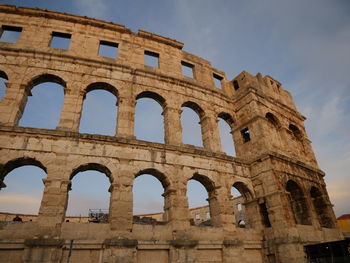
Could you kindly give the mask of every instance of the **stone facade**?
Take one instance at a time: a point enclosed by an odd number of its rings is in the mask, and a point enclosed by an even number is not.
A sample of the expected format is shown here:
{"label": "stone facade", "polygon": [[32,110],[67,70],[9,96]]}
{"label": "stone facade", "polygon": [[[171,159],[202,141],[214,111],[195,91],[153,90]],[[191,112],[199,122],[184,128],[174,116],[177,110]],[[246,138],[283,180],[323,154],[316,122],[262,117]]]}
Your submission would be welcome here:
{"label": "stone facade", "polygon": [[[12,222],[0,225],[0,262],[67,262],[71,239],[74,243],[70,262],[245,262],[276,262],[283,263],[306,262],[302,245],[341,239],[342,235],[336,225],[336,221],[323,179],[324,173],[319,169],[303,123],[305,119],[297,110],[291,96],[276,79],[258,74],[254,76],[244,71],[232,80],[227,80],[224,72],[212,67],[210,62],[182,50],[183,44],[175,40],[140,30],[136,34],[123,26],[89,18],[43,10],[0,5],[2,31],[9,30],[20,32],[19,39],[14,43],[0,43],[0,76],[7,79],[7,90],[0,103],[0,187],[6,187],[6,175],[15,168],[30,164],[42,168],[48,175],[44,180],[45,188],[37,221],[20,223]],[[109,223],[100,224],[64,222],[71,181],[76,173],[87,170],[95,170],[105,173],[110,181]],[[47,81],[58,83],[64,87],[64,101],[58,126],[54,130],[19,127],[18,123],[34,86]],[[107,90],[118,99],[116,136],[80,134],[78,130],[82,107],[86,93],[95,89]],[[132,206],[132,187],[134,178],[145,173],[155,176],[164,186],[164,225],[142,225],[133,223]],[[134,136],[135,100],[145,97],[155,99],[163,108],[165,144],[136,140]],[[212,227],[191,226],[186,191],[187,182],[191,178],[203,184],[207,190]],[[181,107],[189,107],[199,114],[204,148],[182,144]],[[233,185],[243,194],[249,228],[236,228],[232,196],[229,191]],[[224,119],[231,127],[237,157],[229,157],[222,152],[217,122],[218,118]],[[115,59],[97,56],[100,43],[118,46],[118,55]],[[62,36],[70,40],[69,48],[65,50],[49,47],[53,36]],[[144,53],[155,55],[158,60],[158,68],[144,65]],[[193,69],[193,77],[187,77],[182,74],[182,64]],[[221,89],[214,86],[214,77],[221,80]]]}

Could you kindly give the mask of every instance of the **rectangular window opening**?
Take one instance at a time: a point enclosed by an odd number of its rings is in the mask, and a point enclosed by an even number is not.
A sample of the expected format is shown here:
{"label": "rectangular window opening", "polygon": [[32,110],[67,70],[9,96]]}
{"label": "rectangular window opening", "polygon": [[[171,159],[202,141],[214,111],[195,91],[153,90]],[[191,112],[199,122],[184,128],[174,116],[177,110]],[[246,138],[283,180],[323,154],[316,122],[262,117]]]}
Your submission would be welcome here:
{"label": "rectangular window opening", "polygon": [[196,220],[200,220],[200,215],[201,214],[197,213],[196,212],[195,217]]}
{"label": "rectangular window opening", "polygon": [[208,212],[210,211],[206,212],[206,218],[209,219],[210,219],[210,212]]}
{"label": "rectangular window opening", "polygon": [[17,42],[22,31],[22,29],[21,27],[9,26],[3,25],[1,28],[1,33],[0,42],[15,43]]}
{"label": "rectangular window opening", "polygon": [[118,43],[110,42],[101,40],[99,46],[99,48],[98,55],[104,57],[113,58],[113,59],[117,57],[118,53]]}
{"label": "rectangular window opening", "polygon": [[182,69],[182,74],[187,77],[194,78],[194,73],[193,68],[194,70],[194,65],[191,64],[187,62],[183,61],[181,61]]}
{"label": "rectangular window opening", "polygon": [[223,77],[218,75],[214,73],[213,76],[215,84],[216,87],[218,88],[222,88],[222,83]]}
{"label": "rectangular window opening", "polygon": [[245,129],[241,130],[241,133],[244,143],[247,142],[249,142],[251,140],[250,135],[249,129],[247,128],[243,128]]}
{"label": "rectangular window opening", "polygon": [[238,81],[236,80],[233,81],[234,89],[237,90],[240,88],[239,85]]}
{"label": "rectangular window opening", "polygon": [[144,61],[145,65],[150,66],[155,68],[159,68],[159,54],[154,52],[148,51],[144,51]]}
{"label": "rectangular window opening", "polygon": [[68,50],[69,48],[71,38],[71,34],[58,32],[52,32],[52,36],[51,40],[50,45],[51,48],[55,48],[64,50]]}

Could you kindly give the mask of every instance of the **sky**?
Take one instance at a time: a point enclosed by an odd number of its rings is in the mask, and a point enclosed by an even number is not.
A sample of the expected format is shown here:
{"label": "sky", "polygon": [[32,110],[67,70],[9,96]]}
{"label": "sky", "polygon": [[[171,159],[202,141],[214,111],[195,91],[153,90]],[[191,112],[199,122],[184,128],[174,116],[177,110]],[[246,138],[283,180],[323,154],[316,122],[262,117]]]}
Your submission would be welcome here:
{"label": "sky", "polygon": [[[25,0],[21,1],[1,1],[1,3],[43,8],[101,19],[124,25],[135,32],[141,29],[169,37],[184,43],[184,50],[211,61],[213,66],[224,71],[229,81],[244,70],[254,74],[260,72],[264,75],[269,75],[281,82],[283,87],[291,93],[300,112],[307,117],[305,125],[320,167],[326,174],[327,188],[337,216],[350,212],[349,198],[350,176],[347,169],[350,162],[350,18],[350,2],[346,0],[264,0],[228,1],[222,0],[172,0],[125,1],[109,0],[78,0],[40,1]],[[137,138],[161,142],[162,138],[152,136],[152,131],[145,132],[143,123],[153,123],[147,127],[157,126],[157,117],[150,117],[147,109],[152,108],[152,113],[161,110],[154,102],[144,99],[137,102],[139,114],[135,134]],[[100,101],[100,107],[104,106],[103,92],[96,92],[96,98],[90,104],[95,105]],[[184,135],[184,142],[198,145],[198,136]],[[106,128],[106,132],[115,132],[115,114],[111,121],[107,121],[111,126]],[[193,123],[194,116],[183,116],[183,121]],[[83,126],[84,116],[82,118],[81,132],[88,132],[88,125]],[[5,203],[2,199],[4,188],[0,194],[0,205]],[[196,131],[196,126],[189,126],[189,131]],[[26,126],[25,116],[19,124]],[[231,145],[225,151],[233,154]],[[86,177],[78,174],[74,180]],[[226,137],[224,145],[228,145],[229,137]],[[83,114],[89,110],[84,108]],[[90,99],[88,95],[86,101]]]}

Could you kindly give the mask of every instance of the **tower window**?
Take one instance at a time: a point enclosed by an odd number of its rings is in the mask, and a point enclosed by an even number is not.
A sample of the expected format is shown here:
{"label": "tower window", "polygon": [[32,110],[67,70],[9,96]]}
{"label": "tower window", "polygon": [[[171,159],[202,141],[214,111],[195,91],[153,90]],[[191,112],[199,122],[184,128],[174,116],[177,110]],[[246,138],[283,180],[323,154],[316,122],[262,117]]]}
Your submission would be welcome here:
{"label": "tower window", "polygon": [[213,72],[214,83],[215,81],[215,86],[218,88],[222,88],[222,83],[223,77],[214,73]]}
{"label": "tower window", "polygon": [[1,34],[0,41],[3,42],[12,43],[16,43],[18,40],[22,29],[21,27],[9,26],[3,25],[1,28]]}
{"label": "tower window", "polygon": [[99,46],[99,50],[98,55],[101,56],[111,58],[116,58],[118,53],[118,45],[117,43],[105,41],[101,40]]}
{"label": "tower window", "polygon": [[247,142],[249,142],[251,140],[250,135],[249,129],[247,128],[243,128],[245,129],[241,130],[241,133],[244,143]]}
{"label": "tower window", "polygon": [[144,51],[144,62],[146,66],[150,66],[155,68],[159,68],[159,54],[154,52],[148,51]]}
{"label": "tower window", "polygon": [[233,83],[234,89],[237,90],[240,88],[239,85],[238,81],[236,80],[234,80]]}
{"label": "tower window", "polygon": [[50,45],[51,48],[55,48],[64,50],[68,50],[69,48],[71,36],[71,34],[58,32],[52,32],[52,36],[51,40]]}
{"label": "tower window", "polygon": [[182,74],[185,76],[192,78],[194,78],[194,74],[193,69],[194,69],[194,65],[191,64],[187,62],[183,61],[181,61],[182,69]]}

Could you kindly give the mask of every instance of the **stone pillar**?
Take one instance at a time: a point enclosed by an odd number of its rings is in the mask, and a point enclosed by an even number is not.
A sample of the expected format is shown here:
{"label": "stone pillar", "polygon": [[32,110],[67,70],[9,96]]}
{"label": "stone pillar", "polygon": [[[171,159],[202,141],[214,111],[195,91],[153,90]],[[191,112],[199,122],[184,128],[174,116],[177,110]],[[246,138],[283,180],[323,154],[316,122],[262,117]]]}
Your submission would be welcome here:
{"label": "stone pillar", "polygon": [[27,97],[31,95],[30,89],[25,85],[17,83],[11,83],[7,82],[6,85],[7,87],[6,92],[0,104],[0,124],[8,126],[14,126],[18,125],[19,120],[22,115],[27,101]]}
{"label": "stone pillar", "polygon": [[209,198],[207,200],[209,204],[209,208],[210,212],[211,220],[212,225],[216,227],[220,227],[222,225],[221,214],[221,208],[217,198],[216,194],[210,194]]}
{"label": "stone pillar", "polygon": [[166,106],[163,112],[164,118],[164,122],[165,142],[166,144],[175,145],[181,145],[182,143],[182,128],[180,116],[181,116],[182,110],[168,106]]}
{"label": "stone pillar", "polygon": [[262,223],[260,212],[258,206],[258,201],[257,199],[253,199],[255,200],[245,202],[243,205],[244,205],[245,212],[246,216],[246,221],[248,222],[245,222],[247,227],[250,228],[260,229],[263,228]]}
{"label": "stone pillar", "polygon": [[133,200],[132,185],[132,181],[133,177],[126,177],[124,176],[119,178],[118,182],[111,184],[110,192],[111,192],[109,219],[110,225],[112,230],[125,231],[129,231],[132,229],[133,219]]}
{"label": "stone pillar", "polygon": [[117,137],[135,138],[134,133],[134,129],[135,107],[135,99],[130,96],[120,96],[118,99],[118,113],[116,133]]}
{"label": "stone pillar", "polygon": [[215,116],[209,112],[207,112],[207,115],[202,117],[200,122],[201,126],[203,143],[203,146],[208,149],[215,152],[220,152],[221,150],[221,144],[218,127],[217,118],[213,117]]}
{"label": "stone pillar", "polygon": [[45,188],[40,208],[39,213],[38,219],[38,223],[43,226],[54,226],[64,221],[68,200],[68,189],[70,184],[70,180],[50,179],[43,179],[44,185],[45,183]]}
{"label": "stone pillar", "polygon": [[66,88],[65,90],[64,103],[62,107],[59,125],[58,124],[57,129],[62,130],[77,132],[78,132],[82,110],[85,93],[85,91],[83,92],[76,92],[72,89],[68,89]]}
{"label": "stone pillar", "polygon": [[222,226],[227,229],[233,229],[235,226],[236,220],[235,222],[234,207],[233,200],[233,196],[229,196],[229,198],[226,198],[222,196],[220,199],[222,203],[221,206],[221,218]]}
{"label": "stone pillar", "polygon": [[190,220],[189,222],[190,217],[189,213],[187,195],[186,197],[185,191],[180,190],[168,189],[163,195],[165,198],[164,202],[165,204],[164,210],[165,212],[165,219],[168,223],[172,225],[173,229],[180,230],[187,229],[190,225]]}

